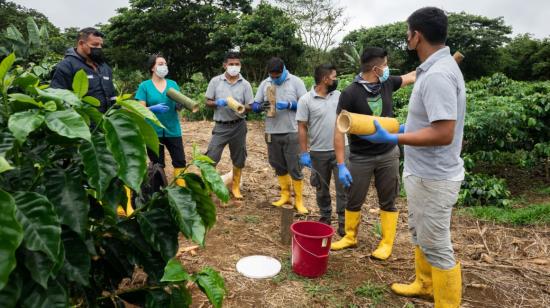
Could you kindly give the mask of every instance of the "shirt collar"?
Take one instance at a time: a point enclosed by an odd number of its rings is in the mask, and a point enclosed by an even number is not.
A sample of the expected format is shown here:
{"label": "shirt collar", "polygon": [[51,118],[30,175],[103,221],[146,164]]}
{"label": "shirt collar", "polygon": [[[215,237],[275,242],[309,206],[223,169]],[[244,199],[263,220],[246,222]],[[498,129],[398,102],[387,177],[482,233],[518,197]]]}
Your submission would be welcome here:
{"label": "shirt collar", "polygon": [[334,93],[334,91],[327,94],[326,97],[324,97],[318,94],[315,89],[315,86],[313,86],[310,92],[313,98],[325,99],[329,99]]}
{"label": "shirt collar", "polygon": [[422,71],[428,71],[432,65],[438,61],[439,60],[448,55],[450,55],[450,48],[448,47],[444,47],[435,52],[426,59],[418,68]]}
{"label": "shirt collar", "polygon": [[[221,76],[222,80],[227,81],[228,81],[228,78],[227,78],[225,73],[224,72]],[[239,74],[239,77],[237,81],[243,80],[243,78],[242,74]]]}

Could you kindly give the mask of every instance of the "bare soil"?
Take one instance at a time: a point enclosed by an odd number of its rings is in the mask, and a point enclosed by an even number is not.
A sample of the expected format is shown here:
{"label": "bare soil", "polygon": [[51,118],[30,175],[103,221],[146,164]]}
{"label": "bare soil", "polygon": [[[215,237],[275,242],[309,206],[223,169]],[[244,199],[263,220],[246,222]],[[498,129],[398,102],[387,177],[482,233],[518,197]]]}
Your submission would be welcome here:
{"label": "bare soil", "polygon": [[[408,233],[406,200],[400,198],[397,203],[400,210],[398,232],[392,256],[386,261],[377,261],[368,257],[380,241],[375,230],[378,220],[377,198],[375,190],[371,188],[362,211],[358,248],[336,252],[331,252],[327,274],[320,278],[312,279],[303,278],[292,273],[290,262],[290,246],[281,244],[280,237],[280,210],[269,204],[278,197],[278,187],[275,174],[268,164],[262,122],[249,122],[248,126],[247,145],[248,152],[247,165],[243,171],[242,192],[245,200],[219,204],[216,226],[207,234],[206,247],[182,254],[180,258],[186,268],[191,271],[196,271],[205,266],[210,266],[219,271],[225,279],[228,292],[223,307],[432,307],[432,301],[395,296],[389,289],[390,283],[410,281],[414,278],[413,247]],[[550,226],[511,227],[477,220],[466,216],[454,215],[452,222],[453,241],[456,255],[462,264],[463,276],[463,307],[550,307]],[[273,279],[259,280],[245,278],[236,271],[235,265],[240,258],[257,254],[270,255],[281,261],[283,268],[280,274]],[[193,143],[197,145],[204,154],[211,136],[212,122],[183,122],[185,149],[189,160]],[[307,216],[295,216],[295,220],[315,220],[319,218],[313,188],[305,181],[304,190],[304,201],[311,214]],[[193,290],[193,307],[210,307],[206,297],[197,290]],[[231,162],[227,148],[217,169],[222,174],[231,171]],[[187,247],[195,245],[182,238],[181,247]],[[304,169],[305,179],[309,179],[309,169]],[[167,167],[167,174],[172,174],[172,167]],[[338,234],[332,240],[339,240]],[[167,166],[171,165],[167,156]],[[336,217],[333,212],[334,227]],[[375,296],[380,291],[380,297]]]}

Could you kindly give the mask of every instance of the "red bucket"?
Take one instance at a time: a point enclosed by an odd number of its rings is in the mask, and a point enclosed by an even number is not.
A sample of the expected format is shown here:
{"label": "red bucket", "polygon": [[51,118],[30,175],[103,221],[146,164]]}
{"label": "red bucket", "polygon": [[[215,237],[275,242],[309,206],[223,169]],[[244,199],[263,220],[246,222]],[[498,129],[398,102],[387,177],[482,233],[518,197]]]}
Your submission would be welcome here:
{"label": "red bucket", "polygon": [[295,273],[301,276],[312,278],[322,276],[327,270],[331,239],[334,233],[334,229],[330,226],[323,223],[312,221],[302,221],[291,224],[291,230],[293,234],[292,247],[292,268]]}

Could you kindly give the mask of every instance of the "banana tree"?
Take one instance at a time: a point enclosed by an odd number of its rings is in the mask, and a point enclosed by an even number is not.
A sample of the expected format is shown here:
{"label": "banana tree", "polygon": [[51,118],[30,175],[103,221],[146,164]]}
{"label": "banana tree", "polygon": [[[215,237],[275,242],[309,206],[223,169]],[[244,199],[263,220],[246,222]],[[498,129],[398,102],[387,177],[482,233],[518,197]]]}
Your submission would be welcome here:
{"label": "banana tree", "polygon": [[[146,119],[161,125],[155,115],[127,95],[119,96],[115,105],[104,114],[99,113],[97,99],[87,96],[88,80],[83,70],[74,75],[73,91],[50,88],[31,72],[12,67],[16,56],[10,53],[0,64],[0,232],[0,307],[65,307],[69,305],[123,307],[125,302],[149,307],[190,306],[191,297],[186,285],[193,282],[205,293],[215,307],[220,307],[226,291],[222,277],[210,267],[195,273],[188,273],[176,258],[179,234],[205,246],[205,234],[216,222],[216,207],[211,198],[212,193],[226,203],[229,195],[211,160],[195,151],[192,163],[201,173],[183,173],[187,187],[170,185],[147,198],[137,198],[136,209],[130,216],[118,217],[116,207],[127,202],[124,187],[128,187],[139,196],[146,176],[146,149],[159,150],[158,138]],[[142,268],[147,277],[144,284],[127,289],[118,288],[122,280],[132,276],[136,268]]]}
{"label": "banana tree", "polygon": [[45,55],[48,49],[48,45],[47,43],[49,36],[46,25],[43,25],[39,28],[32,17],[27,17],[26,21],[27,23],[27,33],[26,37],[13,25],[8,26],[0,37],[0,56],[5,56],[12,52],[16,54],[19,57],[26,60],[37,54]]}

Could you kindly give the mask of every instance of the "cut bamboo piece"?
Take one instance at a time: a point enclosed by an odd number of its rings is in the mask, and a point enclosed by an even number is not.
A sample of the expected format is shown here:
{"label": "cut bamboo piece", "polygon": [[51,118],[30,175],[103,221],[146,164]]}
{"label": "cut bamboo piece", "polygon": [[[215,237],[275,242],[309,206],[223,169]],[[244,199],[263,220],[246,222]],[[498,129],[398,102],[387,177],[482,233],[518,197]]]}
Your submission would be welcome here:
{"label": "cut bamboo piece", "polygon": [[182,104],[185,108],[194,113],[199,111],[199,106],[197,102],[190,98],[173,88],[169,88],[167,92],[167,96],[178,103]]}
{"label": "cut bamboo piece", "polygon": [[458,64],[460,64],[464,58],[465,57],[461,52],[457,51],[453,54],[453,57],[457,63]]}
{"label": "cut bamboo piece", "polygon": [[240,103],[230,96],[231,97],[227,97],[227,103],[229,108],[235,111],[240,114],[243,114],[245,111],[245,106]]}
{"label": "cut bamboo piece", "polygon": [[272,85],[271,85],[267,87],[266,93],[270,108],[267,112],[266,116],[269,117],[275,117],[276,115],[276,87]]}
{"label": "cut bamboo piece", "polygon": [[294,218],[294,210],[293,206],[289,205],[284,205],[280,207],[281,213],[281,230],[280,228],[281,243],[284,245],[290,245],[292,236],[290,228],[291,224],[292,225]]}
{"label": "cut bamboo piece", "polygon": [[396,118],[383,117],[379,117],[361,114],[351,113],[346,111],[342,111],[337,119],[337,127],[340,132],[344,133],[348,133],[356,135],[370,135],[375,133],[376,129],[374,125],[375,118],[381,125],[386,130],[391,133],[398,133],[400,125]]}

